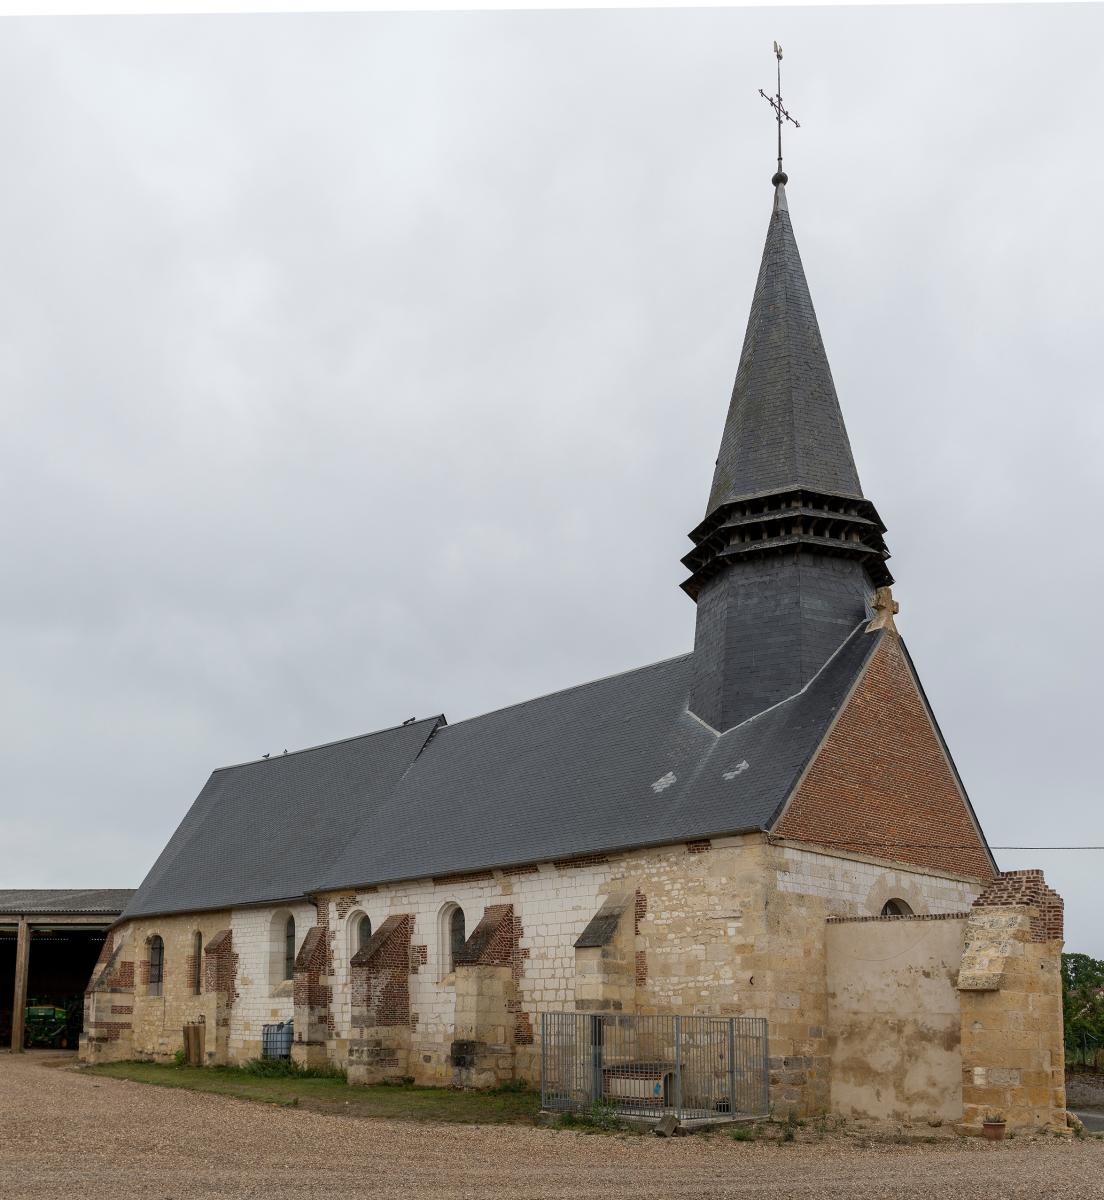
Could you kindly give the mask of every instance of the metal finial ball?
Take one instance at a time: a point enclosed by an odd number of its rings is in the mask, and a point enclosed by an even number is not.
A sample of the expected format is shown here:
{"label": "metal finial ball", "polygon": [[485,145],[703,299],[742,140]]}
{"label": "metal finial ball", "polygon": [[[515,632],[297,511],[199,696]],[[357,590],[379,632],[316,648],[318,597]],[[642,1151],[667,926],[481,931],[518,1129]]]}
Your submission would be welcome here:
{"label": "metal finial ball", "polygon": [[788,176],[785,172],[779,171],[773,176],[771,181],[773,186],[785,185],[788,181]]}

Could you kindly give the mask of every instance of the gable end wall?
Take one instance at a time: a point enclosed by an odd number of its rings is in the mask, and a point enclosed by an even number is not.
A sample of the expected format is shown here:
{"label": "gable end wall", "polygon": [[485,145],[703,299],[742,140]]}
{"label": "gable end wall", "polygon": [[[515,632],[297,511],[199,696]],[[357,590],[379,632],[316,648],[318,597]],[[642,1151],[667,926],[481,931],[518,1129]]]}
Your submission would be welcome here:
{"label": "gable end wall", "polygon": [[781,836],[986,880],[993,878],[992,863],[897,636],[887,632],[772,832]]}

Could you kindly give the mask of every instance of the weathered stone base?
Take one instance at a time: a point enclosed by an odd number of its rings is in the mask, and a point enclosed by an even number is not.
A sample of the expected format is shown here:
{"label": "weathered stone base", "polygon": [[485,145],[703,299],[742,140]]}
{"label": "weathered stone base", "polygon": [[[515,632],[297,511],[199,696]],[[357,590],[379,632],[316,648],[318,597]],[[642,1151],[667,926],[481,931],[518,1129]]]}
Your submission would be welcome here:
{"label": "weathered stone base", "polygon": [[368,1085],[402,1078],[413,1074],[409,1069],[410,1051],[410,1029],[398,1026],[384,1026],[364,1029],[357,1032],[361,1035],[348,1041],[347,1077],[350,1083]]}

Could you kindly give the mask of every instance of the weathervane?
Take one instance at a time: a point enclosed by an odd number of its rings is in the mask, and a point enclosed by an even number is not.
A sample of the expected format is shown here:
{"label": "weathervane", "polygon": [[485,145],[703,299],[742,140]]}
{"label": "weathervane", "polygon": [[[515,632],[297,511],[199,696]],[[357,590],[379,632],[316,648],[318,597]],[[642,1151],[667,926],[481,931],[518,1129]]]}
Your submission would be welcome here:
{"label": "weathervane", "polygon": [[785,183],[789,180],[782,167],[782,128],[784,120],[792,123],[795,128],[800,128],[800,123],[791,116],[782,103],[780,80],[780,66],[783,55],[781,46],[775,40],[773,47],[777,62],[777,88],[775,96],[770,96],[759,88],[759,94],[767,100],[774,112],[778,127],[778,171],[771,181],[775,186]]}

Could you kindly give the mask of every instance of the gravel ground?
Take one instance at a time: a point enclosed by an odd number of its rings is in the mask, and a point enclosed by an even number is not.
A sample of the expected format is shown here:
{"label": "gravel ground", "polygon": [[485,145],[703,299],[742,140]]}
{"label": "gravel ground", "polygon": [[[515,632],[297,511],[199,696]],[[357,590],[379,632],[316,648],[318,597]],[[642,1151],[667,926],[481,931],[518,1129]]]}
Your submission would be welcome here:
{"label": "gravel ground", "polygon": [[861,1149],[844,1138],[806,1145],[736,1143],[724,1137],[610,1137],[524,1127],[436,1125],[344,1118],[84,1075],[67,1067],[72,1058],[52,1053],[0,1055],[0,1197],[22,1200],[117,1200],[189,1200],[194,1197],[345,1198],[511,1198],[515,1200],[597,1200],[706,1197],[925,1198],[953,1195],[958,1200],[1053,1197],[1104,1198],[1104,1142],[1019,1139],[997,1145],[958,1139],[933,1145],[876,1145]]}

